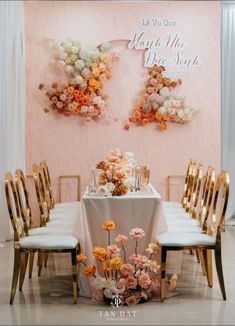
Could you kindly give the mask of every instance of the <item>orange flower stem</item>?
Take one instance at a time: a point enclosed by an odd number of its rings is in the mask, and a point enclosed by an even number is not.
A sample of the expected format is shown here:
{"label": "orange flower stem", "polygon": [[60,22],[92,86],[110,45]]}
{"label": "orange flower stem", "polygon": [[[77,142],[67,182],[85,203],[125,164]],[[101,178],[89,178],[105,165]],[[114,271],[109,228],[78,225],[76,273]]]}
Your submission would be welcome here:
{"label": "orange flower stem", "polygon": [[124,259],[125,265],[127,263],[126,258],[126,252],[123,244],[122,243],[122,247],[124,255]]}

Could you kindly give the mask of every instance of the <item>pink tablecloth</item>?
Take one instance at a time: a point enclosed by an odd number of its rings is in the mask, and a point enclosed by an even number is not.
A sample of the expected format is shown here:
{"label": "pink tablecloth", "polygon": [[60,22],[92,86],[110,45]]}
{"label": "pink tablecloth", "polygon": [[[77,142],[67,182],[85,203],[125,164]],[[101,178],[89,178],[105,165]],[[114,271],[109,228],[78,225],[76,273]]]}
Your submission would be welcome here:
{"label": "pink tablecloth", "polygon": [[[125,196],[117,197],[106,197],[92,196],[86,191],[82,198],[81,205],[81,215],[77,222],[75,233],[79,238],[81,246],[81,251],[87,255],[89,264],[94,264],[98,267],[95,259],[92,254],[92,248],[96,246],[107,247],[107,232],[102,229],[103,223],[107,220],[112,220],[117,224],[117,228],[111,233],[111,243],[113,243],[115,237],[119,234],[124,234],[128,236],[131,229],[137,227],[144,229],[146,236],[139,241],[139,253],[143,253],[148,246],[148,244],[156,239],[157,235],[167,231],[167,226],[164,214],[161,197],[157,191],[151,185],[148,192],[131,193]],[[80,278],[79,282],[80,290],[80,295],[90,297],[91,293],[91,286],[88,280],[80,272]],[[127,252],[127,257],[134,253],[134,249],[135,241],[129,240],[126,246]]]}

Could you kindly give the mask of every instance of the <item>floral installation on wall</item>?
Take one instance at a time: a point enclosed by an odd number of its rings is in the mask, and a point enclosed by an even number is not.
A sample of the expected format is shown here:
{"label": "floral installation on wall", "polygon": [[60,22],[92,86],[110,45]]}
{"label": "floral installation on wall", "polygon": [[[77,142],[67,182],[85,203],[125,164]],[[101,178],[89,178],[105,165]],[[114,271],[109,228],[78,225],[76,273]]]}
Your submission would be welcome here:
{"label": "floral installation on wall", "polygon": [[98,176],[98,186],[96,192],[98,195],[111,196],[121,196],[127,194],[129,189],[131,174],[132,170],[137,164],[134,158],[133,153],[127,152],[123,154],[118,147],[110,151],[112,152],[105,159],[99,162],[95,167],[100,170]]}
{"label": "floral installation on wall", "polygon": [[[92,301],[100,303],[104,302],[110,304],[113,297],[118,295],[122,300],[122,304],[130,306],[145,302],[155,297],[159,297],[159,290],[160,286],[158,273],[160,266],[155,258],[159,252],[160,248],[157,243],[150,243],[145,250],[146,255],[138,253],[138,248],[139,242],[145,235],[144,229],[138,228],[133,228],[129,233],[129,238],[123,234],[118,234],[115,238],[115,243],[111,243],[111,231],[115,230],[117,226],[115,222],[109,220],[104,223],[102,227],[105,232],[107,232],[108,243],[107,247],[94,247],[92,251],[93,254],[100,264],[103,276],[97,275],[97,270],[95,265],[87,264],[87,257],[83,252],[77,256],[77,263],[84,265],[83,274],[89,278],[93,278],[93,283]],[[169,280],[168,289],[171,293],[175,289],[177,281],[177,275],[175,273]],[[125,247],[128,242],[133,246],[133,253],[128,259]]]}
{"label": "floral installation on wall", "polygon": [[[142,96],[137,106],[133,109],[130,117],[129,118],[129,122],[142,126],[152,122],[157,123],[157,129],[161,131],[166,130],[168,122],[185,123],[191,121],[195,113],[199,109],[188,107],[185,103],[185,97],[172,94],[173,89],[182,84],[182,79],[175,80],[162,76],[165,69],[163,66],[154,65],[153,67],[148,69],[149,78],[146,85]],[[129,130],[130,125],[128,122],[124,127],[124,129]]]}
{"label": "floral installation on wall", "polygon": [[110,43],[105,43],[97,47],[82,47],[78,40],[70,40],[62,41],[48,40],[50,46],[55,52],[55,59],[58,64],[62,66],[65,73],[66,73],[67,79],[61,82],[53,82],[50,87],[40,84],[39,89],[45,92],[45,94],[49,100],[49,105],[44,110],[46,113],[52,110],[58,113],[66,116],[77,115],[89,121],[96,118],[105,116],[107,108],[107,96],[103,91],[104,81],[112,77],[112,63],[118,59],[118,54],[109,52],[110,47]]}

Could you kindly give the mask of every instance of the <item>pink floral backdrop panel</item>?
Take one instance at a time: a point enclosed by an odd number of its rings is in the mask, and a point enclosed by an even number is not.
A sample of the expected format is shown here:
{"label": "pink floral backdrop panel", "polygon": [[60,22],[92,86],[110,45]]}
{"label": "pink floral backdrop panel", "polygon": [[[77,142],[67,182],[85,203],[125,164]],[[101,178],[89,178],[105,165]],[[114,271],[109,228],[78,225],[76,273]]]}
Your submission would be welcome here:
{"label": "pink floral backdrop panel", "polygon": [[[26,126],[26,160],[27,174],[31,174],[31,165],[46,158],[50,169],[55,195],[59,175],[81,174],[82,192],[89,182],[90,168],[107,155],[110,149],[118,146],[123,151],[133,151],[140,164],[148,165],[151,171],[151,181],[165,198],[166,175],[184,174],[188,161],[192,158],[203,163],[205,170],[209,163],[218,170],[220,166],[220,12],[219,2],[204,1],[140,2],[72,2],[68,1],[54,2],[47,2],[25,2],[26,64],[26,101],[27,105]],[[147,72],[143,65],[143,51],[131,50],[119,42],[115,45],[115,52],[120,52],[120,60],[113,65],[113,78],[105,82],[104,90],[109,95],[108,106],[109,118],[94,122],[85,123],[77,117],[64,117],[52,112],[45,114],[42,109],[45,105],[45,98],[37,88],[39,83],[49,83],[63,79],[55,63],[51,52],[43,40],[45,38],[59,39],[76,38],[83,44],[88,46],[97,45],[103,42],[116,39],[130,39],[133,32],[140,30],[142,17],[153,17],[175,21],[176,27],[168,27],[166,31],[177,31],[189,42],[192,51],[199,52],[203,61],[202,65],[182,78],[183,83],[180,87],[180,93],[186,96],[186,102],[191,106],[200,107],[201,111],[197,113],[191,122],[184,125],[170,124],[166,132],[158,132],[154,123],[141,127],[132,126],[129,131],[123,130],[123,126],[136,103],[147,79]],[[158,32],[158,28],[151,30],[155,36]],[[116,116],[119,121],[113,121]]]}

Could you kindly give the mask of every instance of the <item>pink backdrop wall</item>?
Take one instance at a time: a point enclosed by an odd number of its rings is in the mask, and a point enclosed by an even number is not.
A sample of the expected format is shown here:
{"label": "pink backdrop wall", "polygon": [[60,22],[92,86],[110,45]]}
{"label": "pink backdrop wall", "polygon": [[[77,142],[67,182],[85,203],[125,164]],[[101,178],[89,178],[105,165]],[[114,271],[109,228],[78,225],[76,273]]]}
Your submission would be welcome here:
{"label": "pink backdrop wall", "polygon": [[[176,1],[172,2],[133,3],[113,2],[55,2],[26,2],[25,7],[27,112],[26,121],[26,159],[27,173],[30,174],[32,163],[46,159],[50,167],[54,185],[56,186],[58,176],[64,174],[80,174],[82,178],[82,190],[89,181],[90,172],[89,168],[106,155],[111,148],[118,146],[124,151],[134,152],[139,163],[148,165],[151,170],[151,180],[164,197],[166,176],[170,174],[183,174],[189,159],[194,158],[205,165],[212,164],[216,169],[220,169],[220,3],[207,1],[197,2]],[[161,133],[156,131],[154,123],[140,128],[133,126],[129,132],[123,130],[123,124],[136,101],[146,79],[146,71],[143,67],[143,55],[141,51],[129,50],[123,46],[119,46],[114,49],[120,53],[120,59],[113,69],[114,77],[105,84],[105,90],[109,95],[109,114],[120,118],[117,123],[110,119],[82,124],[78,117],[63,117],[52,113],[45,115],[42,109],[45,105],[45,98],[37,89],[39,83],[49,83],[57,79],[62,80],[52,63],[52,53],[41,39],[46,38],[62,39],[69,38],[78,38],[85,45],[97,45],[105,41],[116,39],[128,39],[133,32],[140,29],[140,19],[145,16],[153,16],[175,20],[177,24],[176,30],[182,34],[185,39],[189,41],[193,50],[200,52],[204,63],[185,78],[179,92],[186,95],[187,104],[201,107],[201,112],[197,114],[191,123],[184,125],[170,124],[167,132]]]}

